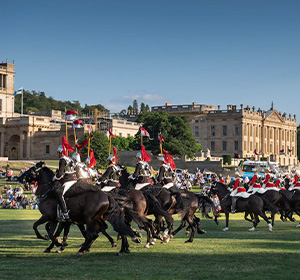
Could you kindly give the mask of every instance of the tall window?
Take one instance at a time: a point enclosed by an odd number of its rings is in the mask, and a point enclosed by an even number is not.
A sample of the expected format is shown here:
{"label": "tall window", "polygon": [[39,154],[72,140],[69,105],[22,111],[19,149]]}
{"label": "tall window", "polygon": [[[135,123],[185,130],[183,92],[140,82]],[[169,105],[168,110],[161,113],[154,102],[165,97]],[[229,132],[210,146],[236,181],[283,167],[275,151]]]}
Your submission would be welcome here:
{"label": "tall window", "polygon": [[235,126],[234,127],[234,135],[238,135],[239,133],[239,129],[237,125]]}
{"label": "tall window", "polygon": [[215,136],[215,126],[211,126],[210,129],[211,127],[211,136]]}
{"label": "tall window", "polygon": [[238,147],[238,141],[234,141],[234,149],[236,150],[240,149]]}
{"label": "tall window", "polygon": [[226,151],[227,149],[227,142],[225,141],[223,141],[222,145],[223,143],[223,151]]}
{"label": "tall window", "polygon": [[0,99],[0,112],[2,112],[2,99]]}
{"label": "tall window", "polygon": [[215,151],[215,142],[213,140],[211,143],[211,151]]}
{"label": "tall window", "polygon": [[47,154],[51,153],[50,152],[50,145],[46,145],[45,148],[46,155]]}
{"label": "tall window", "polygon": [[195,126],[195,136],[198,137],[199,135],[199,126]]}
{"label": "tall window", "polygon": [[223,126],[223,136],[227,136],[227,126]]}

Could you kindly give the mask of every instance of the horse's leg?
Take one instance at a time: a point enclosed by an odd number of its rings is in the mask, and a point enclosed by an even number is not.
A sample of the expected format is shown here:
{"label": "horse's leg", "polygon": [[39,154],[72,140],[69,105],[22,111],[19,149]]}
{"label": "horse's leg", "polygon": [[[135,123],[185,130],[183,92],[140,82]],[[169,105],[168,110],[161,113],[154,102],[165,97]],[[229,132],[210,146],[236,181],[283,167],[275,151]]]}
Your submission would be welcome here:
{"label": "horse's leg", "polygon": [[262,210],[259,210],[253,213],[261,217],[267,222],[269,229],[269,231],[272,231],[272,225],[270,221],[268,219],[266,215]]}
{"label": "horse's leg", "polygon": [[228,226],[229,222],[229,212],[227,211],[225,212],[226,222],[226,227],[222,230],[224,231],[228,231],[229,230]]}
{"label": "horse's leg", "polygon": [[[86,233],[87,233],[85,241],[81,246],[81,247],[77,253],[76,255],[79,256],[83,255],[84,252],[89,250],[92,244],[97,238],[99,235],[99,230],[100,226],[99,221],[94,221],[90,220],[88,221],[87,222],[87,226]],[[105,228],[101,228],[100,231],[101,231]]]}
{"label": "horse's leg", "polygon": [[[33,228],[38,239],[47,240],[49,240],[49,236],[48,235],[42,236],[39,232],[37,228],[39,225],[43,224],[49,220],[47,216],[43,215],[42,216],[42,217],[33,224]],[[46,228],[47,232],[49,232],[49,230],[47,230],[47,227],[50,227],[50,223],[49,225],[47,222],[48,226],[46,224]]]}
{"label": "horse's leg", "polygon": [[127,238],[125,234],[121,234],[122,241],[121,250],[115,255],[120,256],[123,254],[121,253],[130,253],[129,246],[129,244]]}
{"label": "horse's leg", "polygon": [[202,234],[206,233],[206,231],[201,229],[200,226],[200,218],[199,218],[195,216],[194,217],[193,219],[195,224],[196,224],[197,232],[198,234]]}
{"label": "horse's leg", "polygon": [[193,242],[194,237],[196,229],[196,223],[194,219],[194,217],[188,216],[187,218],[187,222],[188,222],[191,229],[191,233],[190,238],[186,241],[185,242],[185,243],[189,243]]}
{"label": "horse's leg", "polygon": [[[64,229],[64,232],[62,245],[56,252],[56,253],[60,253],[64,251],[64,250],[68,245],[66,241],[67,241],[68,236],[71,224],[70,222],[66,222],[62,223],[62,221],[59,225],[58,229],[55,234],[56,239],[60,234],[63,229]],[[78,226],[79,228],[79,225]]]}
{"label": "horse's leg", "polygon": [[181,221],[181,223],[179,227],[174,231],[172,233],[172,237],[174,237],[179,231],[185,227],[187,222],[185,218],[185,216]]}
{"label": "horse's leg", "polygon": [[[60,242],[58,238],[64,227],[65,226],[61,223],[59,223],[59,225],[54,235],[54,239],[58,240],[58,242]],[[55,242],[52,241],[48,248],[46,248],[44,252],[46,253],[50,253],[54,246],[55,246]],[[50,230],[51,222],[49,222],[46,227],[48,232],[50,232]]]}
{"label": "horse's leg", "polygon": [[117,244],[114,240],[106,231],[107,230],[103,230],[101,231],[104,236],[107,237],[107,238],[110,242],[111,243],[111,247],[116,247],[117,245]]}
{"label": "horse's leg", "polygon": [[[54,232],[57,226],[57,223],[59,222],[55,221],[51,221],[49,230],[48,235],[49,233],[49,237],[52,242],[54,242],[54,245],[58,247],[62,246],[62,245],[57,239],[54,235]],[[63,229],[65,225],[62,225],[62,227]]]}

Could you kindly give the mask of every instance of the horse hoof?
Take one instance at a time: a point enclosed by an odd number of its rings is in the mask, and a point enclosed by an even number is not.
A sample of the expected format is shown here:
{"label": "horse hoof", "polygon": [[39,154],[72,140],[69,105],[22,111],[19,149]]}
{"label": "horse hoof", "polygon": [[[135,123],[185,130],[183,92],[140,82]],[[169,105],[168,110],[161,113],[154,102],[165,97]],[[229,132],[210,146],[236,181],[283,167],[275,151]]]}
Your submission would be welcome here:
{"label": "horse hoof", "polygon": [[144,246],[144,248],[150,248],[150,244],[148,243],[147,242]]}
{"label": "horse hoof", "polygon": [[248,230],[250,232],[251,232],[255,231],[255,227],[253,227]]}
{"label": "horse hoof", "polygon": [[230,228],[226,227],[222,230],[225,232],[229,230],[229,229]]}
{"label": "horse hoof", "polygon": [[122,254],[123,253],[120,252],[116,253],[116,256],[122,256]]}
{"label": "horse hoof", "polygon": [[68,243],[64,241],[61,243],[63,247],[69,246],[68,245]]}
{"label": "horse hoof", "polygon": [[300,227],[300,224],[299,224],[297,225],[296,226],[296,227]]}
{"label": "horse hoof", "polygon": [[150,245],[153,245],[151,246],[155,245],[155,242],[154,241],[150,241]]}
{"label": "horse hoof", "polygon": [[187,232],[186,230],[185,235],[188,236],[190,232],[188,230]]}
{"label": "horse hoof", "polygon": [[187,241],[184,242],[186,243],[192,243],[192,241],[191,240],[187,240]]}
{"label": "horse hoof", "polygon": [[272,226],[273,225],[269,224],[269,231],[272,232]]}
{"label": "horse hoof", "polygon": [[76,256],[82,256],[84,253],[80,251],[79,250],[76,254]]}
{"label": "horse hoof", "polygon": [[137,238],[134,238],[131,240],[135,243],[141,243],[142,242],[141,239]]}
{"label": "horse hoof", "polygon": [[54,252],[56,253],[62,253],[64,251],[60,249],[59,249]]}
{"label": "horse hoof", "polygon": [[139,232],[139,234],[138,232],[136,236],[140,238],[142,238],[142,233]]}
{"label": "horse hoof", "polygon": [[205,230],[201,230],[197,232],[200,234],[205,234],[207,232]]}
{"label": "horse hoof", "polygon": [[124,253],[129,254],[130,252],[129,248],[128,250],[127,248],[124,252]]}
{"label": "horse hoof", "polygon": [[115,242],[111,244],[112,249],[113,248],[117,246],[117,242],[116,244]]}
{"label": "horse hoof", "polygon": [[52,252],[48,249],[44,250],[44,253],[48,253]]}
{"label": "horse hoof", "polygon": [[175,237],[174,236],[172,233],[170,236],[171,239]]}

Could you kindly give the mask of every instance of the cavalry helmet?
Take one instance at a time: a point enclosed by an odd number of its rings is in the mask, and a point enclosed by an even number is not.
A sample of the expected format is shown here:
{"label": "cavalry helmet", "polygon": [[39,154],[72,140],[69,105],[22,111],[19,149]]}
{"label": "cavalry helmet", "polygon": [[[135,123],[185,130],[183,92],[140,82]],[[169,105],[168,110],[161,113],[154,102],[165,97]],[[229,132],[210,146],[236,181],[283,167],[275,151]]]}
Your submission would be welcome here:
{"label": "cavalry helmet", "polygon": [[60,145],[57,150],[57,153],[62,153],[63,152],[63,148],[62,145]]}
{"label": "cavalry helmet", "polygon": [[107,160],[113,163],[115,163],[115,158],[113,154],[112,154],[108,156]]}
{"label": "cavalry helmet", "polygon": [[139,151],[139,153],[137,153],[136,158],[142,160],[142,155]]}
{"label": "cavalry helmet", "polygon": [[295,167],[294,166],[291,170],[292,173],[295,173],[296,171]]}
{"label": "cavalry helmet", "polygon": [[90,157],[88,157],[85,162],[88,166],[90,163]]}
{"label": "cavalry helmet", "polygon": [[165,163],[165,160],[163,156],[159,156],[158,159],[159,161]]}
{"label": "cavalry helmet", "polygon": [[81,162],[81,159],[79,153],[75,153],[77,152],[73,153],[72,158],[73,160],[77,162]]}

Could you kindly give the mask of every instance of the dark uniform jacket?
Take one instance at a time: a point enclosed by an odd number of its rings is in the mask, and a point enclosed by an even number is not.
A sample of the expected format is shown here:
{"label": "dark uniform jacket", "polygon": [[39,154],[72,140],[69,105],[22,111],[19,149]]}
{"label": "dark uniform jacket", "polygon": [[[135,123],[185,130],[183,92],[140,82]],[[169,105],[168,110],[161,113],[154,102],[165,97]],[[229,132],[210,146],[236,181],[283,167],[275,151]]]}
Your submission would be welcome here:
{"label": "dark uniform jacket", "polygon": [[121,174],[120,168],[118,166],[111,164],[107,169],[103,175],[99,180],[100,182],[104,182],[106,186],[113,186],[120,187],[119,178]]}

